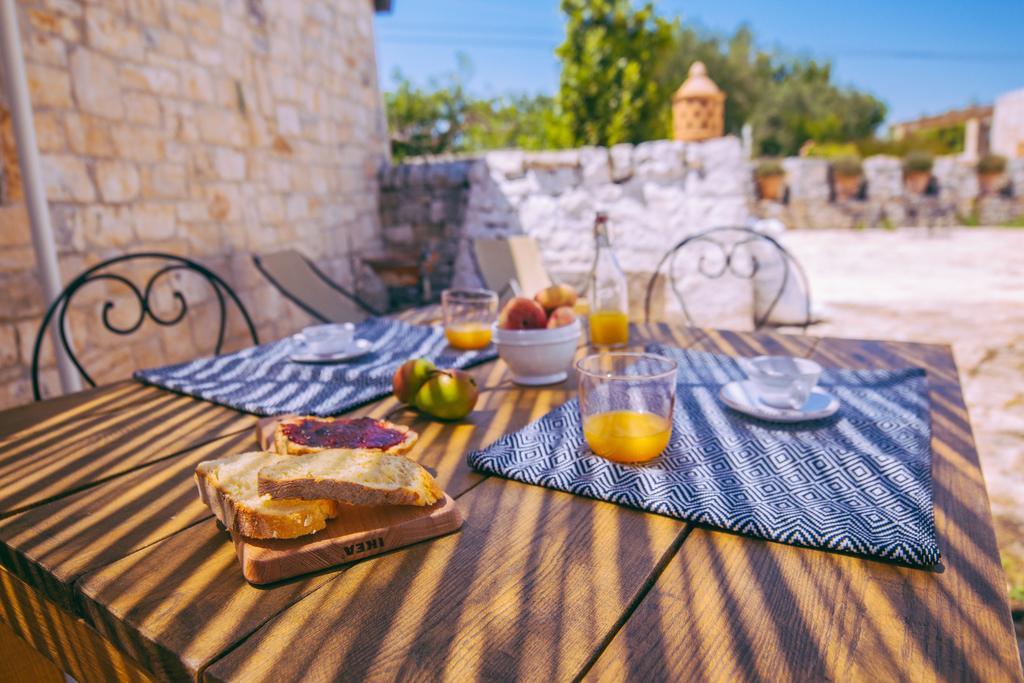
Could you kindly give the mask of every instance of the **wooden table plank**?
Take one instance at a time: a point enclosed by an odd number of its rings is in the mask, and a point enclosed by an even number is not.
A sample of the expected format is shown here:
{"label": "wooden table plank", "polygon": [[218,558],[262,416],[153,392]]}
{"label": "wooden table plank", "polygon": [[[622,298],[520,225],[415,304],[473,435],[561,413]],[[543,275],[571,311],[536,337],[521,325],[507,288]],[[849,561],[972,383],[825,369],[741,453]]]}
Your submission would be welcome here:
{"label": "wooden table plank", "polygon": [[29,427],[34,427],[53,418],[58,418],[62,422],[123,408],[131,404],[153,399],[160,394],[155,389],[131,380],[125,380],[116,383],[6,409],[0,413],[0,438]]}
{"label": "wooden table plank", "polygon": [[[59,414],[9,435],[0,441],[0,515],[6,516],[117,476],[141,465],[174,455],[216,438],[248,429],[257,422],[255,417],[195,399],[148,387],[146,394],[153,394],[152,398],[133,401],[127,406],[95,413],[83,412],[65,421]],[[86,411],[89,404],[83,404],[78,410]],[[107,397],[98,405],[107,406]],[[135,391],[126,389],[131,396]]]}
{"label": "wooden table plank", "polygon": [[[664,556],[671,553],[683,527],[682,522],[497,478],[489,478],[458,500],[467,517],[461,533],[353,567],[338,579],[281,614],[207,672],[211,680],[257,680],[418,679],[473,680],[488,679],[565,680],[578,671],[646,583]],[[312,642],[331,642],[330,647],[296,649],[294,643],[307,638]]]}
{"label": "wooden table plank", "polygon": [[62,608],[73,610],[73,582],[88,571],[111,563],[133,552],[212,516],[209,510],[197,496],[193,473],[198,462],[257,448],[252,431],[247,430],[237,434],[220,438],[175,457],[167,458],[96,486],[0,520],[0,563]]}
{"label": "wooden table plank", "polygon": [[935,573],[836,554],[803,549],[696,528],[655,585],[588,674],[598,680],[638,679],[705,680],[757,679],[862,680],[926,679],[1020,680],[1020,670],[985,490],[951,354],[947,347],[823,339],[812,357],[826,364],[854,367],[924,366],[928,369],[933,421],[933,470],[937,525],[945,570]]}
{"label": "wooden table plank", "polygon": [[[0,566],[0,621],[36,650],[57,664],[61,671],[69,673],[75,680],[87,683],[94,681],[148,682],[152,679],[133,661],[83,621],[39,595],[37,591]],[[0,650],[6,658],[12,656],[11,652]],[[20,678],[12,680],[35,680]]]}

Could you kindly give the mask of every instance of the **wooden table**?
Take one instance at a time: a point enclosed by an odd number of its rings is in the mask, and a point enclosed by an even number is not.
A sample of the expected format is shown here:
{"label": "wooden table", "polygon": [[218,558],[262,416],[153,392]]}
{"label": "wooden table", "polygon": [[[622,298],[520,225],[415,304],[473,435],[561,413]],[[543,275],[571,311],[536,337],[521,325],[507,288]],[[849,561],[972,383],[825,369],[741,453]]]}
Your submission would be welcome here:
{"label": "wooden table", "polygon": [[[789,353],[844,367],[926,366],[931,397],[936,520],[943,557],[942,572],[929,572],[701,529],[667,518],[476,473],[467,467],[464,454],[534,420],[573,395],[572,384],[525,390],[508,383],[504,363],[494,362],[472,370],[486,391],[469,420],[442,425],[405,412],[396,417],[422,434],[412,456],[433,470],[467,517],[461,532],[352,565],[265,588],[252,587],[242,579],[231,542],[198,499],[191,473],[198,462],[254,447],[253,416],[128,382],[0,413],[0,576],[3,649],[23,649],[17,660],[27,666],[36,660],[20,638],[81,681],[126,678],[288,681],[338,679],[589,679],[1022,680],[983,477],[951,352],[944,346],[695,330],[656,325],[640,328],[633,338],[731,354]],[[353,413],[383,416],[397,407],[390,397]],[[40,659],[38,676],[56,670]]]}

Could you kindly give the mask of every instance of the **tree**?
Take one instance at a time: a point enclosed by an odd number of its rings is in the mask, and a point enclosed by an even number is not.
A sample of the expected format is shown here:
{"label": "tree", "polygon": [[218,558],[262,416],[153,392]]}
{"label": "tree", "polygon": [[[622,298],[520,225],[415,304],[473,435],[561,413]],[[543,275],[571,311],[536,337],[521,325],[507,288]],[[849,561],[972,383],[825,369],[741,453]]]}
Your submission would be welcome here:
{"label": "tree", "polygon": [[651,3],[635,10],[629,0],[562,0],[561,7],[567,18],[565,40],[555,51],[562,63],[558,101],[568,143],[573,146],[592,145],[609,145],[663,138],[668,135],[670,116],[668,104],[670,97],[657,77],[660,61],[666,57],[672,46],[671,24],[656,16]]}
{"label": "tree", "polygon": [[467,115],[473,106],[465,92],[463,84],[469,77],[471,70],[468,59],[460,54],[458,70],[440,79],[431,79],[428,90],[417,87],[397,69],[393,76],[394,90],[383,94],[391,140],[392,154],[396,159],[419,155],[437,154],[461,150],[462,146]]}

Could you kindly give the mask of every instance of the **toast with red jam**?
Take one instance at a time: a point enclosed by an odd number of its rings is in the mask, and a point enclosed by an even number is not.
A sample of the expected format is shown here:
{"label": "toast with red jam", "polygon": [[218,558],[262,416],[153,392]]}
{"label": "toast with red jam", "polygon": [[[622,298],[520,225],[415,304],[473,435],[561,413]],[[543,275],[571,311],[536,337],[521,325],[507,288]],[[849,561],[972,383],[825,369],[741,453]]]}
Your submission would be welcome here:
{"label": "toast with red jam", "polygon": [[273,449],[283,455],[304,455],[330,449],[358,449],[376,451],[394,455],[402,454],[408,451],[418,438],[418,434],[410,428],[383,420],[368,417],[354,418],[340,418],[302,416],[282,420],[274,430]]}

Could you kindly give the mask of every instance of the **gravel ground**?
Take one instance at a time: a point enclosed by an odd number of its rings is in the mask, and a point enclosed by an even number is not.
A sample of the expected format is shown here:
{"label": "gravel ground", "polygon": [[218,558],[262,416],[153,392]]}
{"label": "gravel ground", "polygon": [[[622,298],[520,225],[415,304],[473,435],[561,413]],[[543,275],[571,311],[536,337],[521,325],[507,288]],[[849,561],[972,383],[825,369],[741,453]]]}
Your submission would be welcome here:
{"label": "gravel ground", "polygon": [[934,232],[911,228],[892,231],[789,231],[783,241],[807,270],[816,307],[820,305],[827,321],[810,329],[815,335],[947,343],[953,347],[990,497],[997,534],[1018,629],[1018,639],[1024,654],[1024,491],[1024,249],[1024,230],[1001,228],[953,228]]}

